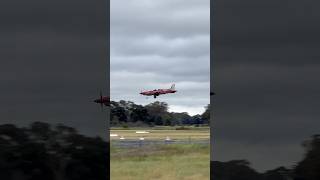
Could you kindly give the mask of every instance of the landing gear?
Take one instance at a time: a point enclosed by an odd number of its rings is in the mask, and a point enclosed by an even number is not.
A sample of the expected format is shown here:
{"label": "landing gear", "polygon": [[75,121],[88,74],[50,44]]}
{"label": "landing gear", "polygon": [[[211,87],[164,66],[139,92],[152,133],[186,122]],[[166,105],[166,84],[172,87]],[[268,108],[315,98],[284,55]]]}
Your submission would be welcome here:
{"label": "landing gear", "polygon": [[156,96],[158,95],[154,95],[154,98],[158,97]]}

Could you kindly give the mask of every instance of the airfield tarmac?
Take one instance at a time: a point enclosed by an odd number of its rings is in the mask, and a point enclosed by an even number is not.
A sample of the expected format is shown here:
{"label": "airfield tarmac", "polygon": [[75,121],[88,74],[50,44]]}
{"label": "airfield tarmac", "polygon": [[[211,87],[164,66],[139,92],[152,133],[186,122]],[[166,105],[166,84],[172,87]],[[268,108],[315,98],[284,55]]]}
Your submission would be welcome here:
{"label": "airfield tarmac", "polygon": [[164,140],[168,137],[173,140],[183,140],[190,139],[190,138],[194,140],[202,140],[209,139],[210,135],[209,132],[209,128],[202,128],[196,129],[198,128],[192,128],[194,129],[186,130],[181,130],[169,129],[165,130],[157,129],[143,129],[145,130],[138,129],[122,130],[112,129],[110,130],[110,134],[116,135],[118,136],[111,136],[110,139],[113,140],[119,140],[120,137],[122,137],[129,140],[134,140],[138,139],[142,137],[149,140]]}
{"label": "airfield tarmac", "polygon": [[173,144],[210,144],[209,135],[209,128],[194,128],[189,130],[181,130],[169,129],[163,130],[159,129],[143,130],[139,129],[121,130],[111,130],[110,134],[112,135],[110,137],[112,145],[125,148],[135,147],[142,146],[150,145]]}
{"label": "airfield tarmac", "polygon": [[[111,129],[110,133],[111,145],[111,179],[116,180],[148,180],[152,179],[167,180],[190,179],[188,180],[209,179],[210,177],[210,171],[209,167],[210,159],[210,139],[209,141],[210,133],[209,128],[205,127],[193,127],[188,130],[176,130],[175,127],[155,127],[151,129],[145,128],[115,129]],[[139,138],[145,138],[142,140]]]}

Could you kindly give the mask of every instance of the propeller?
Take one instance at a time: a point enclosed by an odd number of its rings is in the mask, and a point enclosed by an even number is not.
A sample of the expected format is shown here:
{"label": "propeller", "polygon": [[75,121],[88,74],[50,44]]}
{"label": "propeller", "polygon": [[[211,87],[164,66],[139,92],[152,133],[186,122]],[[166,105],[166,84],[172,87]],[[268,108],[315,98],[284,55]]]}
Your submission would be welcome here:
{"label": "propeller", "polygon": [[102,104],[103,100],[102,91],[100,89],[100,103],[102,113],[103,111],[103,102]]}

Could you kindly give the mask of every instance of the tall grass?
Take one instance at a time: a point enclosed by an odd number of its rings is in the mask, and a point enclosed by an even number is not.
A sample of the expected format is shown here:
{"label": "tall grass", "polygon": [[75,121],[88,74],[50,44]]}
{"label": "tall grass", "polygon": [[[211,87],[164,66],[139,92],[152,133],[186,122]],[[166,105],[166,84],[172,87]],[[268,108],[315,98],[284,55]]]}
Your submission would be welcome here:
{"label": "tall grass", "polygon": [[209,180],[209,168],[210,164],[209,151],[209,145],[203,145],[189,144],[187,145],[171,145],[149,146],[145,146],[137,148],[125,149],[116,148],[111,146],[111,180],[151,180],[155,179],[162,180]]}

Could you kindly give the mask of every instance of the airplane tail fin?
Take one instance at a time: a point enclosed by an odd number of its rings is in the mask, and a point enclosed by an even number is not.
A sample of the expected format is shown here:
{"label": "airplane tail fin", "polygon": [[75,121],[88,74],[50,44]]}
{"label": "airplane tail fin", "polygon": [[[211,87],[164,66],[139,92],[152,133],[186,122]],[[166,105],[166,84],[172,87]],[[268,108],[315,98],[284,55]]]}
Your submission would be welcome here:
{"label": "airplane tail fin", "polygon": [[170,89],[173,90],[175,90],[175,84],[172,84]]}

